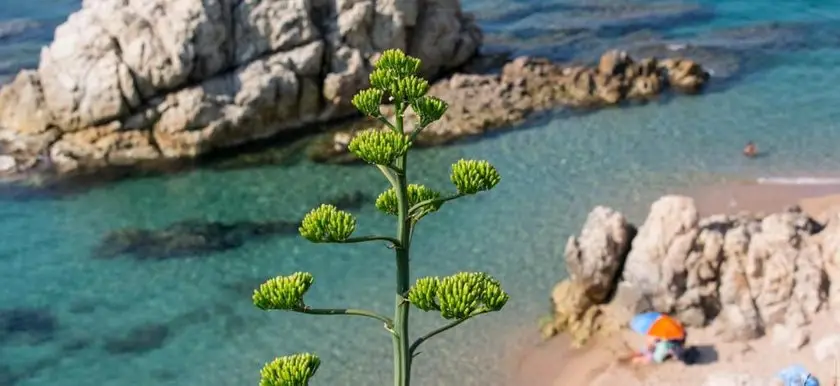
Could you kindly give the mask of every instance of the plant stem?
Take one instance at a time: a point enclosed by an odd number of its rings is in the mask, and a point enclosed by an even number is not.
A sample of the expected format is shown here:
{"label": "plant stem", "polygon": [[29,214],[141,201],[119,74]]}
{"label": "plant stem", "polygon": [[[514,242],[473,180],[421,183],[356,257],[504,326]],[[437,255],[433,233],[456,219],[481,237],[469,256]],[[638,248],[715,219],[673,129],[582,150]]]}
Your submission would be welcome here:
{"label": "plant stem", "polygon": [[394,125],[389,122],[384,116],[380,115],[377,118],[378,120],[384,124],[390,129],[396,131],[397,129]]}
{"label": "plant stem", "polygon": [[465,196],[459,192],[458,194],[440,198],[432,199],[421,201],[409,208],[409,213],[411,213],[418,209],[419,209],[427,205],[440,203],[441,204],[451,200],[452,200]]}
{"label": "plant stem", "polygon": [[295,311],[307,314],[322,315],[339,315],[362,316],[376,319],[384,323],[388,329],[393,329],[394,323],[390,318],[383,316],[371,311],[356,309],[328,309],[308,308],[304,308],[298,309]]}
{"label": "plant stem", "polygon": [[414,356],[416,350],[422,343],[435,336],[459,325],[475,316],[485,313],[490,312],[485,310],[486,311],[478,311],[463,319],[456,320],[438,328],[426,334],[415,340],[409,349],[409,354],[412,358]]}
{"label": "plant stem", "polygon": [[[397,184],[393,187],[397,195],[398,211],[397,238],[400,242],[396,248],[396,285],[394,327],[394,386],[410,386],[410,365],[411,358],[409,354],[409,303],[406,298],[409,287],[410,274],[409,259],[409,252],[412,223],[408,212],[407,181],[406,170],[407,156],[403,155],[396,161],[397,177]],[[405,108],[404,103],[397,103],[396,128],[397,132],[403,132],[403,115]]]}
{"label": "plant stem", "polygon": [[340,242],[345,244],[354,243],[358,243],[374,241],[387,241],[396,246],[400,246],[400,241],[394,238],[385,236],[363,236],[359,237],[352,237]]}

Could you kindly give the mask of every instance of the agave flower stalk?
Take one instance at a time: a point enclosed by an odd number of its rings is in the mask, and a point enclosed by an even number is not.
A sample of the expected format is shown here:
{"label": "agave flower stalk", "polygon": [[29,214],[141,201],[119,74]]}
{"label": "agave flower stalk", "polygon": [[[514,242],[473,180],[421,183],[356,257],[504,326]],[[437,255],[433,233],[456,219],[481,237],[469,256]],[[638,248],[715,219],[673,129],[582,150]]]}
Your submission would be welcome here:
{"label": "agave flower stalk", "polygon": [[[370,76],[370,88],[359,92],[351,101],[364,115],[384,123],[385,130],[373,129],[358,133],[348,145],[350,152],[364,161],[377,167],[391,187],[379,195],[375,203],[377,209],[396,218],[395,236],[370,235],[353,237],[358,223],[354,216],[331,205],[321,205],[306,215],[299,229],[301,236],[314,243],[340,243],[385,242],[394,252],[396,264],[395,297],[393,318],[368,310],[349,308],[313,308],[305,303],[304,296],[314,282],[312,274],[301,272],[270,279],[254,291],[252,302],[259,308],[265,310],[283,310],[309,314],[361,316],[380,321],[393,340],[393,358],[394,386],[410,386],[411,365],[422,343],[478,315],[501,310],[509,299],[498,280],[483,272],[463,272],[444,277],[422,277],[411,286],[410,247],[415,228],[420,219],[439,210],[444,203],[491,189],[500,182],[500,174],[488,161],[462,159],[452,165],[450,179],[456,190],[447,196],[421,184],[408,183],[408,154],[414,140],[423,129],[440,119],[449,107],[445,101],[427,95],[430,83],[417,75],[421,62],[399,50],[387,50],[382,54]],[[313,354],[306,353],[280,357],[266,364],[261,373],[260,386],[307,386],[321,364],[320,359]],[[411,341],[409,315],[411,305],[422,311],[437,311],[448,323]],[[411,107],[419,121],[409,133],[405,129],[405,113]],[[382,114],[382,103],[386,98],[395,104],[393,122]]]}

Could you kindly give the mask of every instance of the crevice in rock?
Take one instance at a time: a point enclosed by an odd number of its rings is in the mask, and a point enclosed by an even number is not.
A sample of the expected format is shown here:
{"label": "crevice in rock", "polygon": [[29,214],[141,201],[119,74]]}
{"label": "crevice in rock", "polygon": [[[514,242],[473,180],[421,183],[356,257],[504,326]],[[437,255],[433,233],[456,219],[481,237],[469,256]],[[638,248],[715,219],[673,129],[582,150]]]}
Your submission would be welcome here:
{"label": "crevice in rock", "polygon": [[149,145],[163,157],[164,153],[162,149],[157,140],[155,131],[152,127],[148,131],[148,137]]}
{"label": "crevice in rock", "polygon": [[229,15],[228,26],[230,33],[231,38],[228,55],[228,63],[234,64],[236,63],[239,35],[236,26],[237,14],[238,10],[242,4],[244,4],[245,0],[234,0],[231,4],[229,11]]}
{"label": "crevice in rock", "polygon": [[[140,99],[141,107],[142,105],[142,95],[137,87],[138,81],[135,71],[126,63],[123,57],[123,50],[118,38],[112,35],[109,38],[114,46],[116,52],[115,52],[120,63],[125,66],[132,83],[130,86]],[[124,116],[130,116],[136,114],[138,109],[135,109],[126,94],[130,90],[123,90],[122,82],[118,82],[120,89],[121,97],[127,111]],[[117,75],[119,78],[119,65],[117,68]]]}
{"label": "crevice in rock", "polygon": [[[133,110],[140,111],[155,107],[154,103],[157,103],[168,95],[189,89],[189,88],[198,87],[205,82],[224,77],[228,77],[238,70],[247,66],[256,61],[266,59],[273,55],[301,48],[316,41],[317,40],[310,40],[281,51],[271,51],[263,55],[256,57],[251,61],[235,67],[230,68],[226,71],[218,73],[211,78],[207,78],[197,82],[190,82],[175,89],[169,90],[160,90],[160,92],[148,98],[141,98],[141,105]],[[116,121],[121,121],[131,116],[131,114],[122,114],[119,116],[93,123],[91,126],[95,126],[104,125]]]}
{"label": "crevice in rock", "polygon": [[638,228],[633,224],[628,222],[626,228],[628,232],[628,240],[626,249],[619,257],[619,263],[615,273],[610,283],[610,290],[607,295],[605,303],[611,302],[614,298],[619,286],[623,279],[624,268],[628,257],[632,249],[633,241],[638,233]]}
{"label": "crevice in rock", "polygon": [[[329,36],[330,32],[329,28],[326,24],[327,16],[331,13],[328,5],[323,3],[318,6],[312,8],[311,19],[315,27],[324,46],[322,53],[320,68],[317,84],[318,90],[320,112],[323,112],[323,107],[327,105],[324,95],[324,89],[326,77],[331,71],[331,62],[332,54],[335,48],[330,42]],[[322,120],[321,114],[314,120],[317,121]]]}

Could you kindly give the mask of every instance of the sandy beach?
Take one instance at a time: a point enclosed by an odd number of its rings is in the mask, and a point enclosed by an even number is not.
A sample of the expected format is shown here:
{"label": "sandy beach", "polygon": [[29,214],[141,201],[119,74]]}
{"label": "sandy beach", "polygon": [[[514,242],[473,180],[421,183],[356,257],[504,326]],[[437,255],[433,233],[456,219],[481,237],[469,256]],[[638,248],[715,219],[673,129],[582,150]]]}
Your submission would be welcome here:
{"label": "sandy beach", "polygon": [[676,193],[694,197],[697,206],[702,215],[708,215],[720,213],[733,214],[743,211],[768,213],[782,210],[793,205],[798,205],[812,217],[819,221],[824,220],[820,218],[830,210],[840,208],[840,184],[804,185],[759,184],[754,182],[737,182],[729,184],[709,186]]}
{"label": "sandy beach", "polygon": [[[758,339],[741,343],[719,343],[711,328],[689,329],[687,345],[697,347],[701,354],[697,364],[689,365],[678,362],[644,366],[622,363],[620,358],[643,345],[643,337],[628,331],[590,342],[584,349],[570,349],[568,338],[563,336],[553,338],[523,353],[516,367],[511,385],[546,386],[575,385],[607,386],[660,385],[772,385],[775,375],[785,367],[796,364],[804,366],[825,385],[836,385],[838,374],[833,360],[818,361],[815,355],[815,343],[840,329],[840,324],[834,320],[829,312],[823,311],[816,316],[809,328],[811,333],[810,343],[795,352],[774,343],[773,333],[769,333]],[[780,185],[743,182],[712,186],[677,193],[693,197],[702,215],[721,213],[733,214],[744,211],[771,213],[797,204],[813,218],[821,222],[826,221],[826,213],[836,213],[840,208],[840,185]],[[709,380],[711,374],[748,374],[757,378],[743,383],[731,383]]]}

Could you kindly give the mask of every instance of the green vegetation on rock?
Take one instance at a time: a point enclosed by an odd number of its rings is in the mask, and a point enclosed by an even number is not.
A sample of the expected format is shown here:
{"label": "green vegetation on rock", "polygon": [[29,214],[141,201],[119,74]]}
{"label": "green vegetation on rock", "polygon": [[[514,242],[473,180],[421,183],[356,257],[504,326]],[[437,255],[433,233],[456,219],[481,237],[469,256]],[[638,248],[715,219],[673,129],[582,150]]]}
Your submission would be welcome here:
{"label": "green vegetation on rock", "polygon": [[[500,180],[500,175],[489,162],[477,160],[460,160],[452,165],[451,179],[457,193],[446,195],[419,184],[409,183],[407,177],[408,153],[414,139],[425,127],[441,118],[448,108],[446,102],[426,95],[430,83],[417,75],[421,60],[408,56],[400,50],[387,50],[382,54],[370,76],[371,88],[359,92],[352,100],[353,105],[363,113],[385,125],[385,130],[369,130],[356,135],[347,147],[355,156],[375,166],[392,186],[380,195],[375,203],[379,210],[396,218],[396,234],[392,236],[352,236],[358,227],[355,216],[332,205],[322,205],[312,210],[303,220],[299,230],[303,237],[314,243],[336,243],[385,242],[394,252],[396,259],[396,280],[394,314],[392,318],[368,310],[313,308],[305,303],[304,296],[315,280],[311,274],[302,272],[270,279],[253,292],[253,303],[262,310],[284,310],[317,315],[349,315],[362,316],[382,322],[393,341],[394,386],[406,386],[410,384],[412,362],[423,342],[480,314],[501,310],[510,298],[497,279],[483,272],[464,272],[442,277],[426,277],[417,279],[414,285],[410,285],[410,247],[415,228],[421,218],[438,210],[448,201],[492,189]],[[260,386],[306,386],[320,365],[320,359],[311,353],[282,356],[264,366]],[[409,311],[412,304],[421,311],[437,311],[448,323],[411,341],[409,325]],[[404,114],[410,107],[420,120],[411,132],[404,131]],[[381,111],[383,99],[395,104],[396,115],[392,123]]]}

